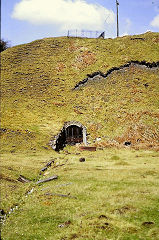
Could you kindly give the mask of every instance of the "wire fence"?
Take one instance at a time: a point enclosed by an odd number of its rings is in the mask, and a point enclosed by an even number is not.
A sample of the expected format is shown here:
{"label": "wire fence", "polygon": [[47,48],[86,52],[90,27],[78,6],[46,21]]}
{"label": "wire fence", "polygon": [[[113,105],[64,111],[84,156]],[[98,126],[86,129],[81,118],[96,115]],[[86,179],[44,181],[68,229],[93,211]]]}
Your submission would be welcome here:
{"label": "wire fence", "polygon": [[67,38],[68,37],[73,37],[88,38],[105,38],[105,32],[99,31],[84,30],[80,30],[74,29],[76,30],[68,30]]}

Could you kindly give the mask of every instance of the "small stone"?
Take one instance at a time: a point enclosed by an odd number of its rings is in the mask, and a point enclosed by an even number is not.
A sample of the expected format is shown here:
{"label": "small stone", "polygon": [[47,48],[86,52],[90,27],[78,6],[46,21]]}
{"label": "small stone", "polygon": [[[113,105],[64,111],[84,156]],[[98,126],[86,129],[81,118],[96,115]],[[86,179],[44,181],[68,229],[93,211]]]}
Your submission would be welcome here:
{"label": "small stone", "polygon": [[142,225],[145,226],[149,226],[154,224],[154,222],[150,221],[146,221],[148,222],[143,222]]}
{"label": "small stone", "polygon": [[0,209],[0,215],[5,215],[5,211],[2,209]]}
{"label": "small stone", "polygon": [[131,141],[127,141],[123,144],[126,146],[130,146],[131,145]]}
{"label": "small stone", "polygon": [[62,227],[66,226],[63,224],[59,224],[58,227],[62,228]]}
{"label": "small stone", "polygon": [[146,89],[149,85],[150,84],[146,83],[142,85],[146,86],[145,87]]}
{"label": "small stone", "polygon": [[80,158],[79,161],[81,162],[85,162],[85,158]]}

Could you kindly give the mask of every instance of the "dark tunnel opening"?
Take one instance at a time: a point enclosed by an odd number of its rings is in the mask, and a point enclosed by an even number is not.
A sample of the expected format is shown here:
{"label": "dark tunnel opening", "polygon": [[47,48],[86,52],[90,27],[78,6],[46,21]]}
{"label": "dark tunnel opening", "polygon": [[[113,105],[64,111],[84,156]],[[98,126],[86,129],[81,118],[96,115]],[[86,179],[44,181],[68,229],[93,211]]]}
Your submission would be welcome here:
{"label": "dark tunnel opening", "polygon": [[75,143],[79,143],[83,142],[83,133],[82,128],[81,128],[77,126],[74,125],[67,127],[65,132],[66,136],[66,144],[73,145],[77,144]]}
{"label": "dark tunnel opening", "polygon": [[50,140],[50,144],[52,148],[56,151],[62,150],[66,145],[74,145],[82,143],[82,144],[87,145],[87,132],[86,127],[79,122],[75,121],[68,121],[70,122],[65,122],[65,123],[59,134],[54,137],[54,138]]}

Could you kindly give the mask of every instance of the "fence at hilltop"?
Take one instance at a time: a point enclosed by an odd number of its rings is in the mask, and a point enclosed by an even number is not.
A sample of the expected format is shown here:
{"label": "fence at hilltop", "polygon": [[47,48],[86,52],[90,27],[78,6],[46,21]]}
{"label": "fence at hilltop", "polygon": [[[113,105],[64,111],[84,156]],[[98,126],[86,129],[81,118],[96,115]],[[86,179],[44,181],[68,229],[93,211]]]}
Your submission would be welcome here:
{"label": "fence at hilltop", "polygon": [[74,29],[76,30],[68,30],[67,37],[73,37],[88,38],[105,38],[105,32],[101,31],[97,31],[85,30],[80,30]]}

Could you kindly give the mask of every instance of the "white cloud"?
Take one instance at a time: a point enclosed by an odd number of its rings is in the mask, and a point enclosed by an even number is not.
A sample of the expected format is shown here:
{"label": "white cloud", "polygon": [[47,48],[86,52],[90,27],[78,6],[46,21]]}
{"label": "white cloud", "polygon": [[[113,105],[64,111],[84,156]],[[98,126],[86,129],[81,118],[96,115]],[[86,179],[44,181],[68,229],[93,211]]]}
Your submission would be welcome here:
{"label": "white cloud", "polygon": [[126,20],[126,25],[127,31],[130,30],[132,23],[130,19],[128,17]]}
{"label": "white cloud", "polygon": [[124,36],[130,35],[128,33],[128,32],[125,32],[120,35],[121,37]]}
{"label": "white cloud", "polygon": [[129,35],[130,29],[131,31],[132,21],[128,18],[125,20],[124,31],[121,35],[122,36],[124,36]]}
{"label": "white cloud", "polygon": [[113,25],[115,21],[115,13],[111,10],[109,10],[100,5],[87,3],[85,0],[22,0],[16,4],[13,10],[12,17],[16,19],[21,20],[27,21],[33,24],[39,25],[50,24],[55,24],[59,26],[60,30],[79,29],[104,30],[106,18],[107,20],[107,24]]}
{"label": "white cloud", "polygon": [[159,28],[159,14],[155,17],[154,18],[151,22],[150,24],[151,26]]}

